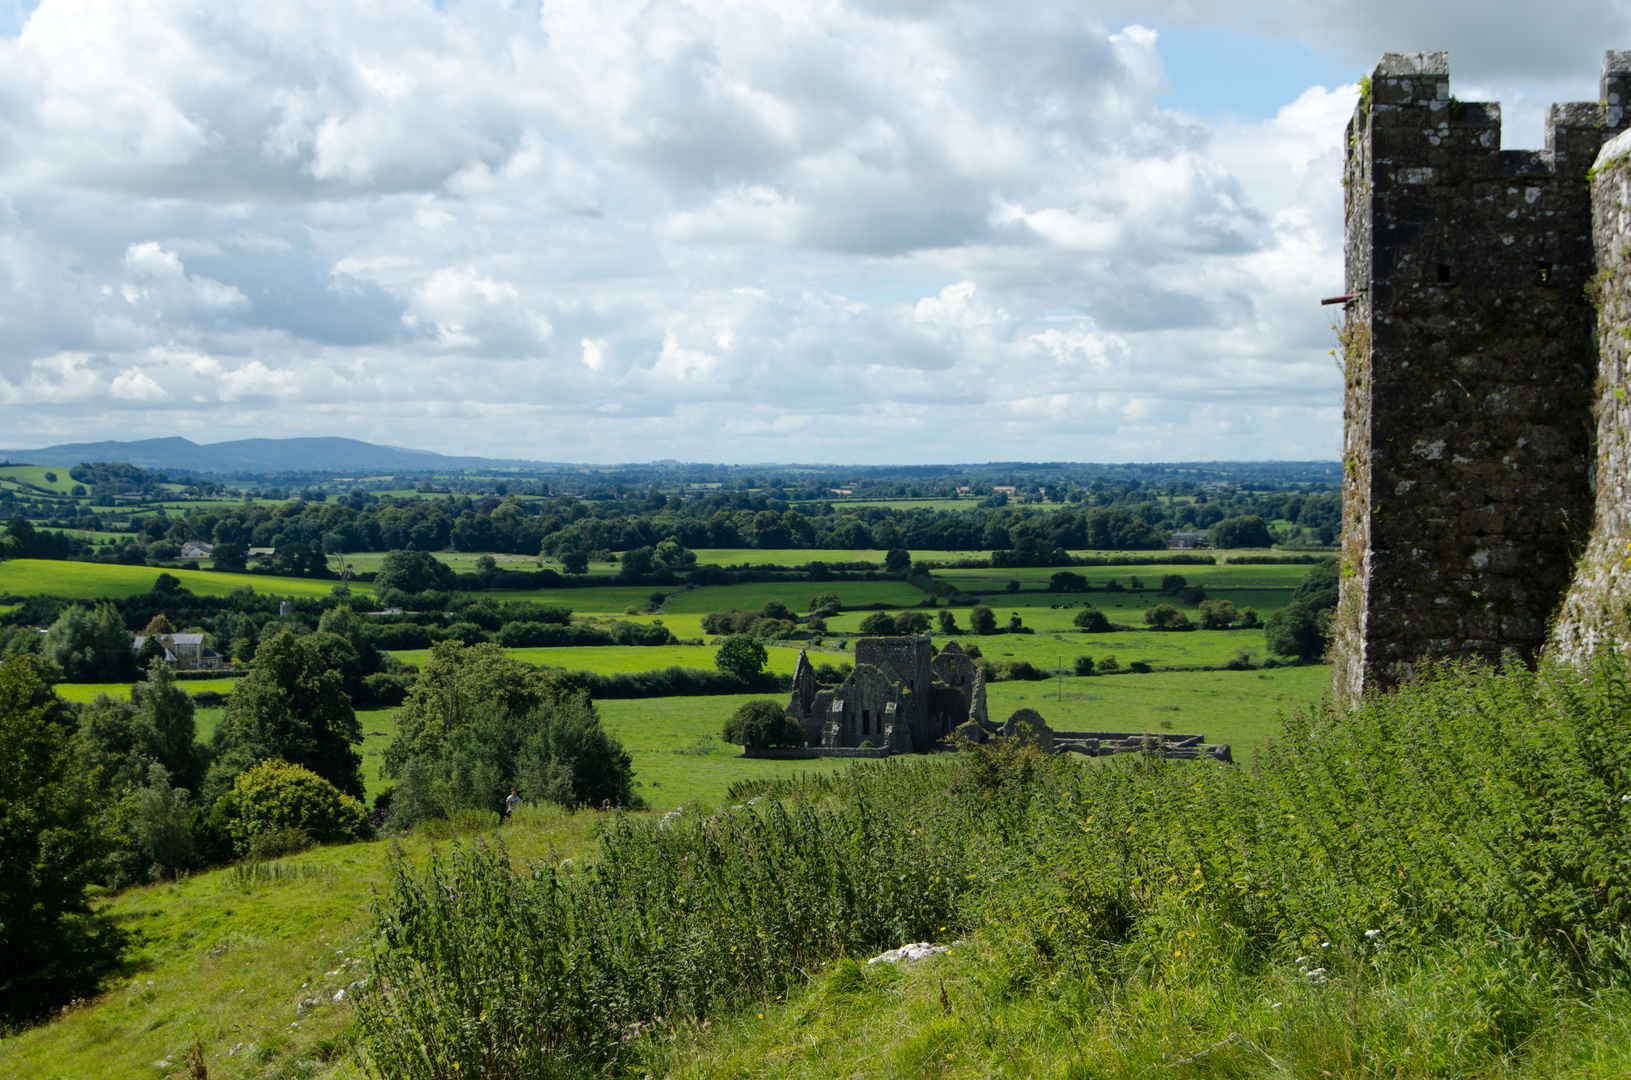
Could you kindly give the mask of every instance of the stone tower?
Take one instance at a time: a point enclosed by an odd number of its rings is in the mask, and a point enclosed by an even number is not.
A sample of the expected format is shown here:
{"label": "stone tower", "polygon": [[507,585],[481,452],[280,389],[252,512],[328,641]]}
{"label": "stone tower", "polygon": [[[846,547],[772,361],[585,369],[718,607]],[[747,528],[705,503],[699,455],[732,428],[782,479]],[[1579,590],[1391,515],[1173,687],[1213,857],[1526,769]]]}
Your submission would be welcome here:
{"label": "stone tower", "polygon": [[1592,523],[1593,404],[1597,362],[1593,308],[1586,292],[1595,272],[1587,175],[1603,142],[1625,127],[1631,53],[1614,52],[1603,63],[1602,101],[1549,107],[1543,151],[1502,151],[1499,105],[1458,101],[1451,96],[1446,53],[1386,54],[1375,69],[1346,134],[1346,309],[1341,334],[1346,384],[1345,485],[1341,599],[1335,625],[1338,696],[1405,679],[1423,657],[1499,658],[1507,650],[1531,657],[1543,644]]}

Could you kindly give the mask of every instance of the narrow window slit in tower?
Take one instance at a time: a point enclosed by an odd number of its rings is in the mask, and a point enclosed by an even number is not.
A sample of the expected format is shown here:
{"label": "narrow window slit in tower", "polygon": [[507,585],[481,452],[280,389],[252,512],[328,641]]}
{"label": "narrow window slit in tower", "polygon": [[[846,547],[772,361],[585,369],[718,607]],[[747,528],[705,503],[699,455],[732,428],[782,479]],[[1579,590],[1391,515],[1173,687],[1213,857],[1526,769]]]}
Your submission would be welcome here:
{"label": "narrow window slit in tower", "polygon": [[1437,281],[1441,284],[1447,284],[1451,283],[1451,268],[1449,264],[1439,263],[1437,266]]}
{"label": "narrow window slit in tower", "polygon": [[1552,280],[1553,268],[1553,264],[1549,262],[1539,262],[1537,265],[1537,277],[1540,284],[1550,284]]}

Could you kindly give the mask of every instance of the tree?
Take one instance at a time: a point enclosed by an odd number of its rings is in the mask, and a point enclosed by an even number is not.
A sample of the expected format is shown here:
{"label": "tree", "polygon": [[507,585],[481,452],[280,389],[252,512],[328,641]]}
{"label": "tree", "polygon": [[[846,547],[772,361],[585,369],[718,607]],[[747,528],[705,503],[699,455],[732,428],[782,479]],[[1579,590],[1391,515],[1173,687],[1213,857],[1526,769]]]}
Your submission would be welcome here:
{"label": "tree", "polygon": [[1075,658],[1073,665],[1073,674],[1080,677],[1090,676],[1094,674],[1094,662],[1091,656],[1083,655]]}
{"label": "tree", "polygon": [[1160,591],[1165,594],[1176,595],[1182,592],[1187,586],[1187,580],[1183,575],[1173,574],[1167,574],[1162,576]]}
{"label": "tree", "polygon": [[1259,628],[1262,624],[1261,617],[1254,607],[1249,606],[1241,610],[1239,622],[1240,627],[1246,629]]}
{"label": "tree", "polygon": [[1053,574],[1050,579],[1049,590],[1053,592],[1087,592],[1089,587],[1087,580],[1083,575],[1068,571],[1061,571]]}
{"label": "tree", "polygon": [[1073,620],[1075,626],[1088,633],[1101,633],[1110,632],[1112,627],[1108,618],[1103,612],[1091,605],[1084,605],[1082,610],[1078,611]]}
{"label": "tree", "polygon": [[218,571],[234,571],[246,569],[247,561],[246,553],[238,544],[228,541],[223,541],[214,545],[211,551],[211,558],[214,569]]}
{"label": "tree", "polygon": [[1225,629],[1240,621],[1241,615],[1232,602],[1226,599],[1205,601],[1200,605],[1201,623],[1204,629]]}
{"label": "tree", "polygon": [[976,604],[970,611],[970,628],[973,633],[979,635],[989,635],[996,632],[996,622],[993,610],[989,606],[982,604]]}
{"label": "tree", "polygon": [[114,682],[131,680],[136,672],[136,661],[131,639],[116,608],[110,603],[102,603],[93,610],[76,605],[65,607],[44,637],[41,650],[45,658],[61,667],[65,680],[75,682]]}
{"label": "tree", "polygon": [[1192,625],[1186,614],[1169,604],[1159,604],[1147,610],[1144,616],[1145,623],[1155,629],[1170,630],[1187,629]]}
{"label": "tree", "polygon": [[560,551],[559,558],[563,569],[567,574],[576,575],[583,575],[587,573],[589,562],[588,554],[576,548],[568,548]]}
{"label": "tree", "polygon": [[802,728],[792,717],[788,716],[783,705],[774,700],[760,699],[744,703],[725,723],[722,735],[724,741],[746,747],[763,748],[779,746],[802,746],[806,739]]}
{"label": "tree", "polygon": [[118,842],[99,821],[99,800],[74,765],[71,712],[49,689],[34,658],[17,658],[0,665],[0,1022],[12,1025],[35,1019],[72,999],[94,997],[104,976],[114,970],[128,942],[128,934],[92,914],[85,892]]}
{"label": "tree", "polygon": [[955,615],[951,609],[941,609],[937,614],[938,628],[941,633],[947,635],[955,635],[961,633],[956,624]]}
{"label": "tree", "polygon": [[211,744],[215,757],[203,790],[211,797],[225,791],[236,777],[269,757],[303,766],[354,798],[362,797],[361,757],[353,747],[361,743],[363,737],[341,672],[330,669],[319,652],[286,629],[259,644],[250,673],[238,682]]}
{"label": "tree", "polygon": [[1225,548],[1271,547],[1274,540],[1264,519],[1257,515],[1241,515],[1220,520],[1209,529],[1209,538],[1214,547]]}
{"label": "tree", "polygon": [[930,623],[927,614],[921,611],[908,610],[901,612],[895,616],[896,631],[901,634],[920,634],[925,632],[929,629]]}
{"label": "tree", "polygon": [[1327,611],[1316,609],[1305,601],[1295,601],[1270,616],[1265,628],[1266,646],[1277,655],[1293,655],[1305,660],[1314,660],[1322,656],[1329,644],[1329,618]]}
{"label": "tree", "polygon": [[142,633],[149,637],[175,634],[174,628],[165,614],[161,612],[152,616]]}
{"label": "tree", "polygon": [[910,567],[911,560],[908,550],[896,547],[887,550],[885,560],[885,571],[892,573],[905,573]]}
{"label": "tree", "polygon": [[842,609],[841,603],[838,597],[830,592],[823,592],[812,597],[809,607],[809,613],[829,617],[838,614]]}
{"label": "tree", "polygon": [[874,612],[863,619],[859,626],[859,633],[865,636],[894,636],[901,633],[894,617],[886,612]]}
{"label": "tree", "polygon": [[1021,583],[1016,579],[1010,579],[1005,586],[1006,593],[1014,594],[1020,591]]}
{"label": "tree", "polygon": [[762,644],[745,634],[733,634],[725,639],[715,656],[716,667],[721,671],[732,675],[744,683],[751,683],[757,680],[768,663],[768,654]]}
{"label": "tree", "polygon": [[434,558],[429,552],[399,549],[390,551],[385,555],[374,582],[376,591],[382,595],[388,590],[393,589],[412,594],[435,590],[451,590],[456,585],[456,575],[450,566]]}

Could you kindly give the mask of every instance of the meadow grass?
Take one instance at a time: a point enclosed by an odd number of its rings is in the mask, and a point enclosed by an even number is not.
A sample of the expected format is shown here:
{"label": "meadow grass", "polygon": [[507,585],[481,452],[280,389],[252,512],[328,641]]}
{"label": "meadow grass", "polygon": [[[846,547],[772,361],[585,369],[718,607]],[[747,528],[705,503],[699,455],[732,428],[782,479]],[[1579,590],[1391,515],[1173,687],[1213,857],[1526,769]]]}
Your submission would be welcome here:
{"label": "meadow grass", "polygon": [[[13,480],[57,493],[65,496],[70,494],[72,488],[80,482],[71,478],[68,467],[28,466],[5,465],[0,467],[0,480]],[[57,478],[54,482],[46,480],[46,472],[54,473]]]}
{"label": "meadow grass", "polygon": [[[813,561],[821,561],[830,564],[845,562],[869,562],[877,564],[881,569],[888,553],[881,549],[801,549],[698,549],[694,551],[698,564],[737,565],[762,565],[801,566]],[[922,549],[914,549],[909,552],[913,560],[946,560],[987,558],[989,553],[975,550],[945,552]]]}
{"label": "meadow grass", "polygon": [[[671,666],[713,670],[717,647],[708,645],[696,646],[616,646],[506,649],[505,655],[533,665],[563,667],[569,670],[585,670],[600,674],[632,673],[658,670]],[[769,660],[768,670],[780,674],[790,674],[796,665],[797,648],[771,645],[767,649]],[[421,665],[428,661],[432,650],[396,650],[392,654],[404,662]]]}
{"label": "meadow grass", "polygon": [[[505,553],[486,553],[440,551],[428,553],[434,558],[459,572],[472,573],[477,571],[476,561],[486,555],[493,558],[498,566],[505,569],[535,570],[540,562],[538,555],[524,555]],[[388,552],[345,553],[344,560],[360,573],[379,571]]]}
{"label": "meadow grass", "polygon": [[531,601],[568,607],[576,613],[593,614],[623,614],[630,608],[641,609],[655,592],[669,593],[674,589],[649,586],[587,586],[589,587],[522,590],[495,590],[480,594],[501,603],[509,601]]}
{"label": "meadow grass", "polygon": [[[180,580],[183,587],[199,595],[224,596],[241,587],[252,587],[256,594],[296,597],[324,597],[330,595],[335,582],[311,579],[226,573],[50,560],[14,559],[0,562],[0,593],[19,595],[46,595],[73,599],[122,598],[149,592],[161,573],[168,573]],[[353,582],[352,589],[371,592],[371,586]]]}
{"label": "meadow grass", "polygon": [[[104,694],[116,700],[129,700],[132,683],[68,683],[56,683],[53,688],[58,695],[70,701],[88,702],[99,694]],[[191,680],[176,681],[175,686],[193,695],[208,691],[230,694],[240,680],[234,678]]]}
{"label": "meadow grass", "polygon": [[611,700],[598,701],[597,707],[607,730],[619,739],[634,761],[636,789],[653,811],[663,811],[693,801],[708,805],[718,804],[728,786],[739,781],[842,771],[851,763],[841,759],[782,761],[743,758],[740,746],[724,743],[719,736],[725,720],[745,702],[768,697],[784,704],[784,695],[756,694]]}
{"label": "meadow grass", "polygon": [[[137,934],[139,945],[125,971],[107,992],[40,1026],[0,1040],[0,1075],[39,1080],[122,1080],[143,1076],[185,1075],[184,1052],[201,1038],[209,1076],[218,1079],[289,1077],[362,1078],[362,1068],[348,1052],[355,1039],[352,1007],[331,1002],[335,992],[369,975],[373,939],[369,915],[371,889],[387,884],[387,844],[377,842],[322,848],[285,858],[257,877],[235,868],[197,873],[178,881],[130,889],[99,902],[100,909]],[[575,815],[545,807],[522,807],[503,837],[516,862],[578,855],[588,847],[604,819],[590,811]],[[439,845],[412,836],[400,842],[409,858],[421,858]],[[316,998],[323,1004],[296,1017],[298,1004]]]}
{"label": "meadow grass", "polygon": [[1139,578],[1146,592],[1156,591],[1164,574],[1182,575],[1188,584],[1209,588],[1296,588],[1312,567],[1300,564],[1280,565],[1226,564],[1220,565],[1155,564],[1146,566],[1104,566],[944,569],[933,571],[933,576],[971,592],[1001,591],[1010,580],[1019,580],[1023,589],[1045,589],[1052,576],[1062,571],[1082,575],[1096,590],[1102,590],[1106,582],[1115,579],[1126,585],[1130,578]]}
{"label": "meadow grass", "polygon": [[882,603],[892,606],[909,607],[922,603],[928,597],[922,591],[905,582],[890,580],[875,581],[771,582],[710,586],[677,593],[668,598],[664,611],[680,614],[722,611],[734,607],[744,611],[757,610],[773,599],[780,600],[797,614],[807,613],[812,596],[829,592],[837,596],[843,604],[856,607]]}
{"label": "meadow grass", "polygon": [[1035,708],[1055,730],[1202,733],[1208,742],[1230,744],[1238,762],[1248,762],[1251,751],[1263,749],[1280,732],[1283,718],[1328,696],[1331,686],[1331,668],[1313,664],[1259,671],[1156,672],[1145,675],[1075,677],[1070,674],[1043,682],[1000,682],[987,684],[988,711],[993,722],[1001,722],[1019,708]]}

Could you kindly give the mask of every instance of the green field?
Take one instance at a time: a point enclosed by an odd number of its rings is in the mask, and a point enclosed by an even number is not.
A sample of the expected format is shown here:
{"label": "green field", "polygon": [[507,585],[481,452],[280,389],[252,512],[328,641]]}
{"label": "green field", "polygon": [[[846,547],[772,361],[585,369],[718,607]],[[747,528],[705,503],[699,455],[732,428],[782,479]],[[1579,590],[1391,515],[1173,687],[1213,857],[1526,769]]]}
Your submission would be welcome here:
{"label": "green field", "polygon": [[[50,560],[16,559],[0,562],[0,594],[43,595],[71,598],[125,597],[150,592],[160,573],[168,573],[180,579],[184,588],[201,595],[227,596],[234,588],[249,586],[258,594],[297,597],[320,597],[330,595],[335,582],[310,579],[223,573]],[[371,585],[352,584],[356,591],[371,591]]]}
{"label": "green field", "polygon": [[820,593],[832,592],[845,605],[857,607],[880,603],[901,607],[916,606],[928,598],[925,593],[904,582],[903,581],[773,582],[710,586],[675,594],[668,599],[664,610],[678,614],[720,611],[734,607],[744,611],[759,609],[771,599],[779,599],[797,614],[807,613],[811,598]]}
{"label": "green field", "polygon": [[1060,697],[1061,681],[992,683],[987,686],[988,711],[993,722],[1001,722],[1019,708],[1033,707],[1057,730],[1158,731],[1205,735],[1207,741],[1231,744],[1237,761],[1247,763],[1250,753],[1280,735],[1282,716],[1327,696],[1331,685],[1331,668],[1317,664],[1260,671],[1166,672],[1062,679],[1063,701]]}
{"label": "green field", "polygon": [[[0,480],[13,480],[67,496],[78,482],[72,479],[68,467],[26,466],[5,465],[0,467]],[[55,482],[48,481],[44,476],[48,471],[58,476]]]}
{"label": "green field", "polygon": [[[101,693],[119,700],[129,700],[131,683],[58,683],[53,688],[58,695],[70,701],[88,702]],[[175,685],[194,695],[208,691],[230,693],[240,680],[236,678],[178,681]]]}
{"label": "green field", "polygon": [[[436,559],[463,573],[473,573],[477,571],[476,561],[484,555],[480,553],[443,551],[429,553]],[[360,573],[378,571],[388,552],[344,553],[344,561]],[[540,562],[536,555],[501,554],[495,553],[490,555],[501,568],[516,570],[536,570]],[[615,572],[618,563],[605,564],[595,564],[597,568],[594,572]],[[331,562],[337,557],[331,555]]]}
{"label": "green field", "polygon": [[[694,551],[699,564],[736,565],[764,565],[801,566],[813,561],[822,561],[830,564],[844,562],[871,562],[881,567],[885,561],[887,552],[879,549],[806,549],[698,549]],[[909,553],[914,560],[932,560],[947,561],[986,558],[990,553],[982,551],[944,551],[914,550]]]}
{"label": "green field", "polygon": [[842,759],[819,759],[807,761],[774,761],[742,758],[740,748],[720,741],[719,735],[725,720],[743,703],[764,695],[680,697],[601,701],[596,704],[607,730],[620,740],[633,757],[638,791],[654,811],[664,811],[692,800],[717,805],[729,784],[744,779],[844,770],[854,762]]}
{"label": "green field", "polygon": [[[535,665],[561,667],[570,670],[586,670],[601,674],[635,673],[675,666],[713,670],[716,646],[622,646],[543,648],[519,648],[506,650],[507,656]],[[793,647],[773,645],[767,648],[770,671],[790,675],[796,664],[798,650]],[[432,650],[400,650],[391,654],[407,663],[422,665],[428,661]]]}

